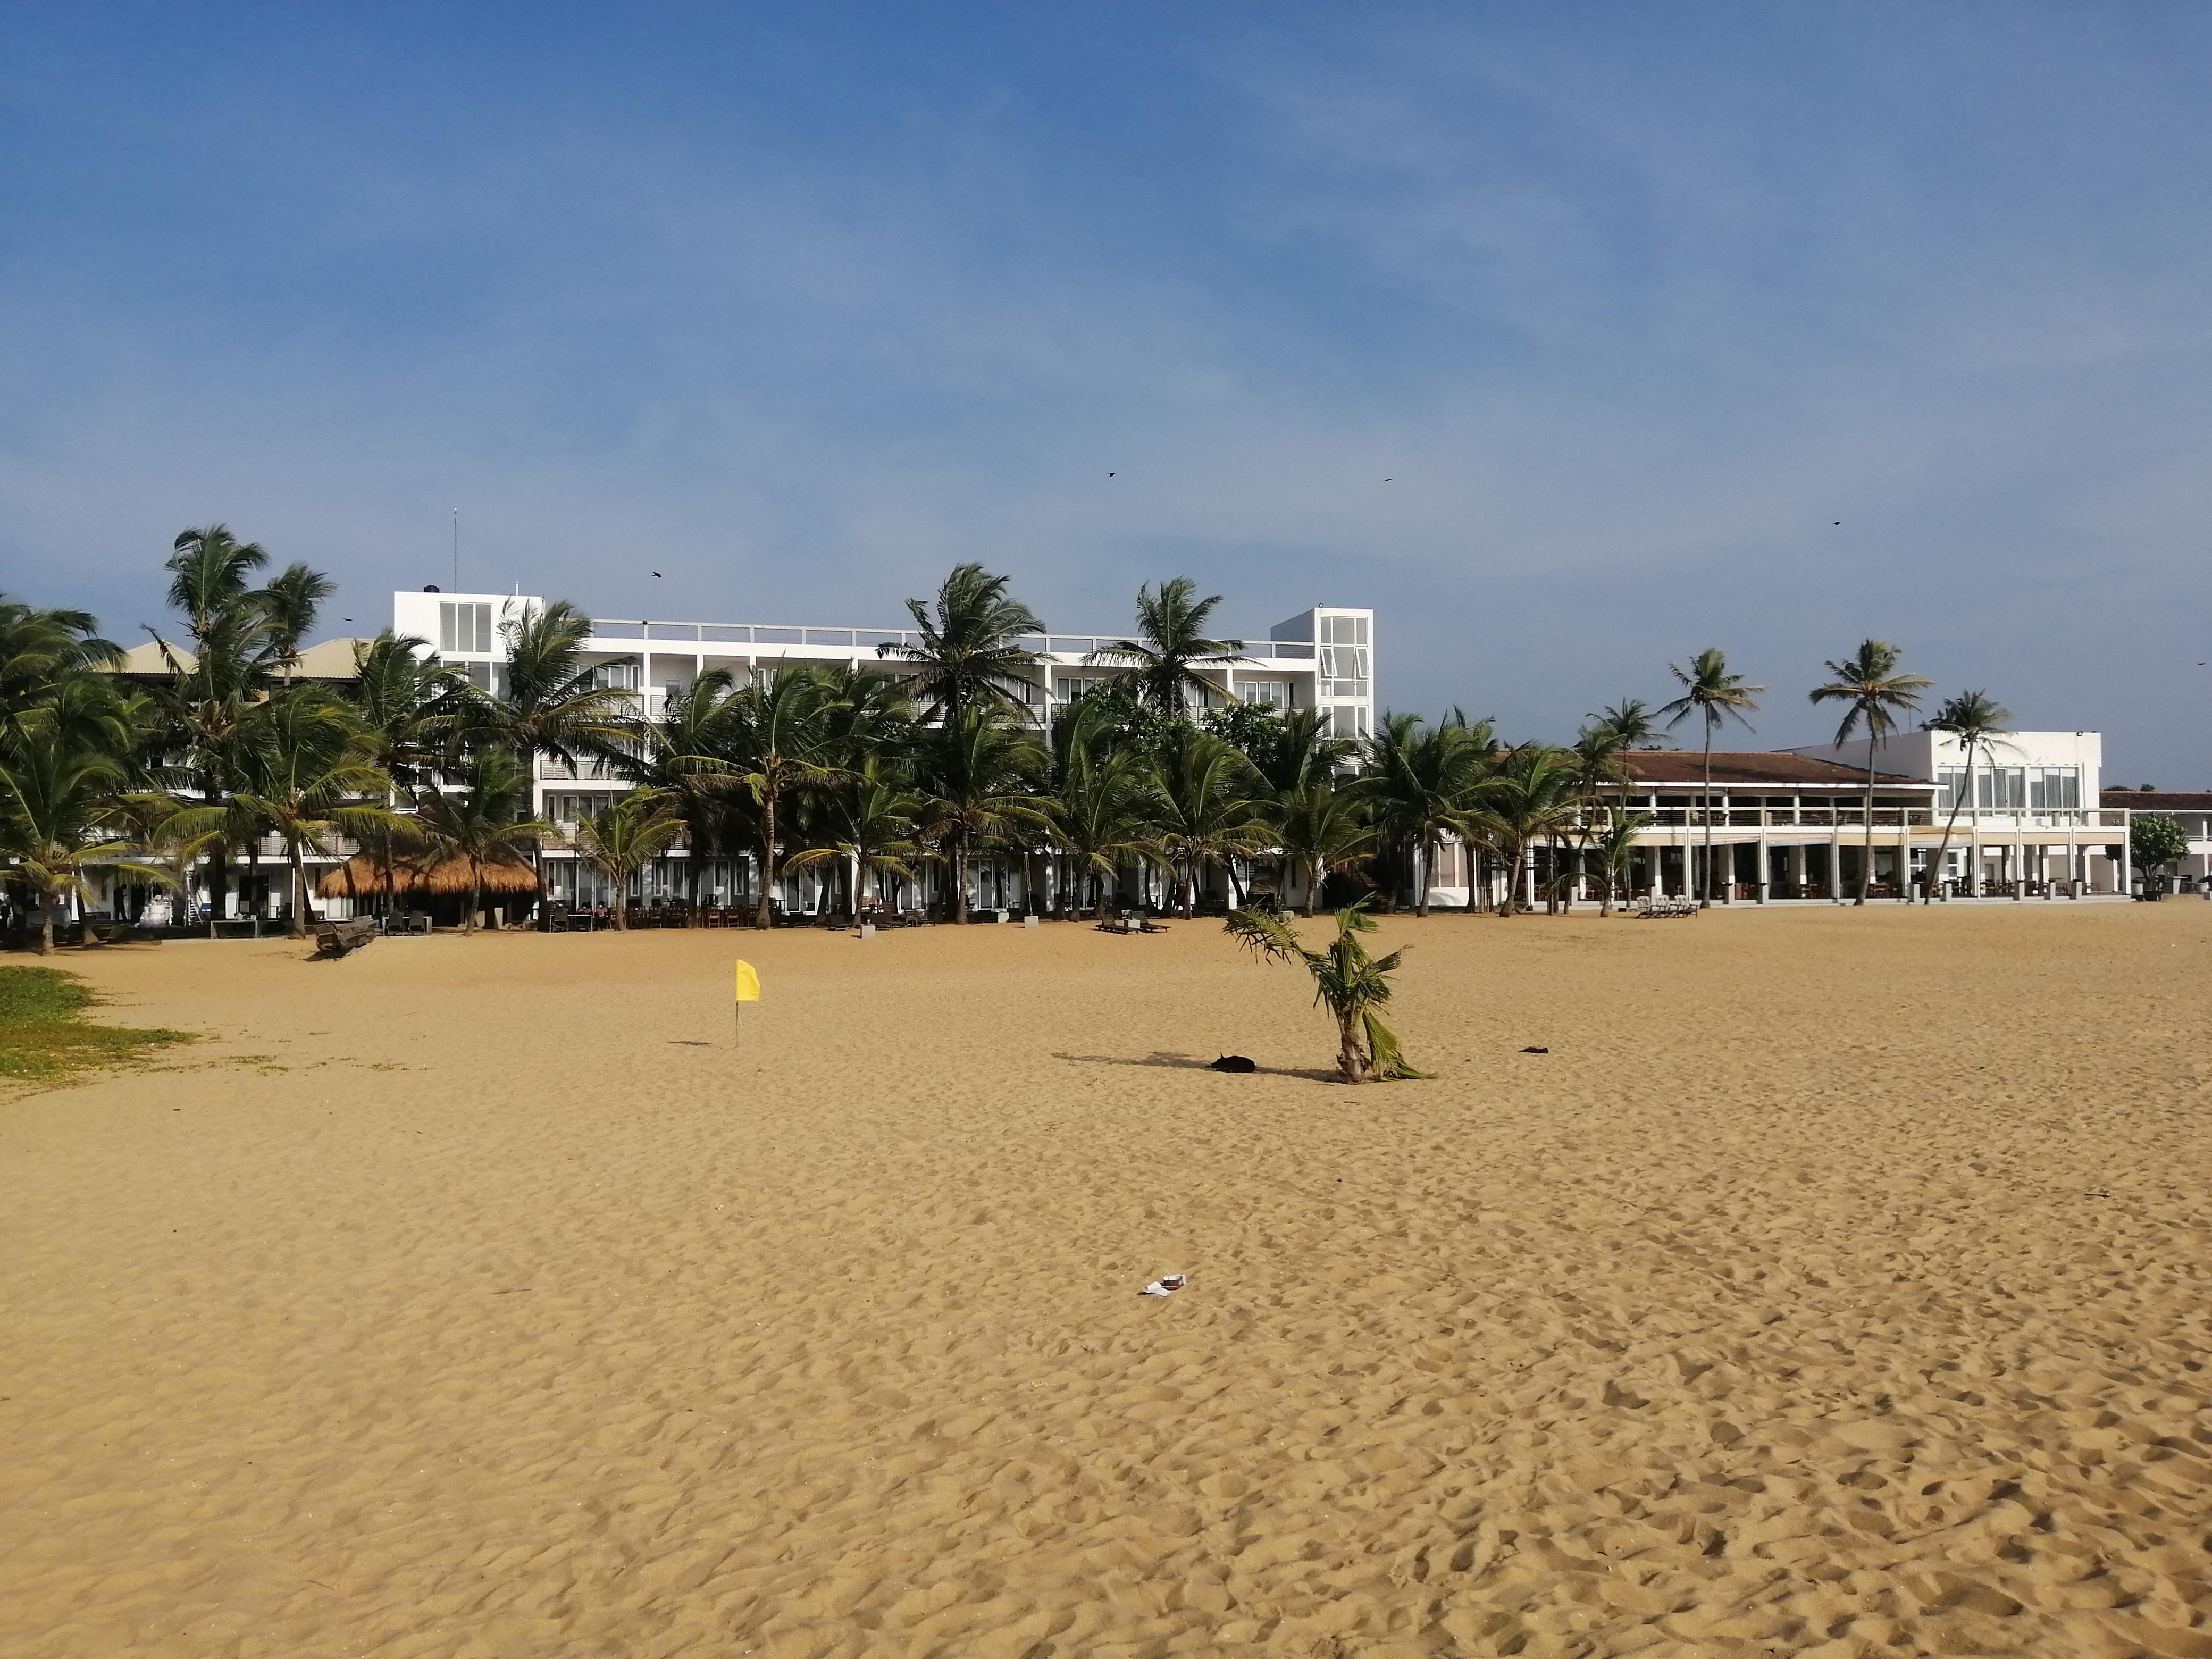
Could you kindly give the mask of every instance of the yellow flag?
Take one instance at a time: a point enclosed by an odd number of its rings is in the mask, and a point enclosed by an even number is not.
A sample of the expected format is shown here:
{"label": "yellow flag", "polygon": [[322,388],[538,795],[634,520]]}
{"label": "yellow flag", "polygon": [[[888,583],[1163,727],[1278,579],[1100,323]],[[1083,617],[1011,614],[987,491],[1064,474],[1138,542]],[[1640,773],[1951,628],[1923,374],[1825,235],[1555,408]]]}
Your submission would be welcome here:
{"label": "yellow flag", "polygon": [[757,1001],[762,998],[758,975],[750,964],[739,959],[735,964],[735,1000],[739,1002]]}

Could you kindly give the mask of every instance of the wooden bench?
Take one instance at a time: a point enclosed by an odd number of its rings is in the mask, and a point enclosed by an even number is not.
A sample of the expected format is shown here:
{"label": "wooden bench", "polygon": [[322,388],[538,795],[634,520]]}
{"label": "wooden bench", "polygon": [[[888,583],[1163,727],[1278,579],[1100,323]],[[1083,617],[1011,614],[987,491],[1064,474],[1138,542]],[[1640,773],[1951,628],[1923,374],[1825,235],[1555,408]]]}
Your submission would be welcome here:
{"label": "wooden bench", "polygon": [[317,927],[318,955],[341,957],[367,944],[377,935],[378,928],[374,918],[362,917],[346,921],[324,921]]}

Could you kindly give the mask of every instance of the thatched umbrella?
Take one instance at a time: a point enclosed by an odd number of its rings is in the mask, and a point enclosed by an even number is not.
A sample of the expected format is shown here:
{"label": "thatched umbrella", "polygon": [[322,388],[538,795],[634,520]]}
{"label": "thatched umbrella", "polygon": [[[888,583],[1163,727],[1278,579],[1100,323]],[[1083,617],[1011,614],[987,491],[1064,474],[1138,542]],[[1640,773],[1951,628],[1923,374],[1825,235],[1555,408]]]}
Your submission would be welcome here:
{"label": "thatched umbrella", "polygon": [[444,896],[502,893],[538,893],[539,879],[526,864],[485,861],[472,870],[469,860],[464,858],[399,860],[392,866],[391,889],[386,889],[385,871],[368,854],[359,853],[325,875],[316,886],[319,896],[355,899],[411,894]]}

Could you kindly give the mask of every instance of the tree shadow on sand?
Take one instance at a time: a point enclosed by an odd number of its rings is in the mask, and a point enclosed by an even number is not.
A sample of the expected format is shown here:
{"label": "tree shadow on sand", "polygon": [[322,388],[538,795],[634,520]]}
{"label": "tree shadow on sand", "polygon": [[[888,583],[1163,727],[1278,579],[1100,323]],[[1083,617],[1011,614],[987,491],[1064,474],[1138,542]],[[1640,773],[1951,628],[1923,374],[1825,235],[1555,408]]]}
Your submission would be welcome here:
{"label": "tree shadow on sand", "polygon": [[[1148,1068],[1212,1071],[1213,1061],[1192,1055],[1156,1050],[1146,1058],[1072,1054],[1054,1052],[1051,1057],[1074,1064]],[[1334,1083],[1341,1081],[1340,1073],[1333,1068],[1324,1070],[1287,1068],[1257,1066],[1255,1074]]]}

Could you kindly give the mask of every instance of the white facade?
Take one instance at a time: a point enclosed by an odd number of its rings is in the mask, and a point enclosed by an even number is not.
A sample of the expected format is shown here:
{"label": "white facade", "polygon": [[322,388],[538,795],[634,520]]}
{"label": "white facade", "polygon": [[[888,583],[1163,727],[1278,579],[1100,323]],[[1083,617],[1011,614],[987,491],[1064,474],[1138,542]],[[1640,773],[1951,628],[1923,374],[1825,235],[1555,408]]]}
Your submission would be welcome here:
{"label": "white facade", "polygon": [[[914,629],[679,622],[599,617],[582,650],[606,685],[636,692],[639,714],[657,719],[671,695],[681,693],[710,669],[726,669],[739,682],[786,663],[876,665],[895,670],[897,659],[879,655],[878,646],[917,647],[923,636]],[[1239,659],[1199,668],[1201,677],[1220,689],[1202,698],[1207,707],[1237,700],[1279,708],[1317,708],[1327,714],[1332,735],[1364,738],[1374,730],[1376,623],[1371,609],[1312,606],[1241,644]],[[482,689],[500,689],[507,653],[506,628],[544,604],[538,596],[446,592],[429,589],[393,593],[394,633],[425,639],[433,654],[465,672]],[[1127,635],[1031,635],[1016,642],[1040,659],[1023,693],[1030,718],[1042,726],[1052,710],[1129,671],[1124,666],[1090,662],[1090,655]],[[624,787],[617,775],[600,763],[581,758],[573,766],[541,756],[535,767],[534,811],[568,830]],[[576,892],[591,886],[593,879],[554,852],[547,872]],[[738,872],[726,860],[715,860],[709,887],[734,890]]]}
{"label": "white facade", "polygon": [[[878,654],[879,645],[916,647],[922,638],[915,629],[596,619],[583,650],[587,659],[607,668],[635,663],[643,714],[653,717],[672,691],[679,691],[711,668],[725,668],[738,678],[787,662],[896,665]],[[1334,735],[1364,736],[1373,730],[1375,623],[1371,610],[1316,606],[1273,626],[1266,638],[1243,641],[1240,659],[1199,670],[1229,698],[1280,708],[1318,708],[1328,712]],[[507,653],[504,628],[544,602],[536,596],[424,592],[393,594],[393,631],[425,639],[434,654],[461,668],[487,689],[495,684]],[[1017,643],[1041,658],[1025,697],[1040,725],[1048,709],[1127,671],[1085,659],[1123,635],[1054,634],[1025,636]]]}
{"label": "white facade", "polygon": [[[2021,732],[2007,733],[1978,750],[1974,758],[1974,799],[1962,803],[1966,811],[2010,821],[2046,819],[2057,823],[2099,805],[2101,767],[2101,734],[2093,732]],[[1966,780],[1966,761],[1961,744],[1949,733],[1917,731],[1896,733],[1884,739],[1875,761],[1879,772],[1938,783],[1937,809],[1948,814]],[[1845,744],[1807,745],[1788,751],[1864,769],[1870,745],[1862,738]]]}

